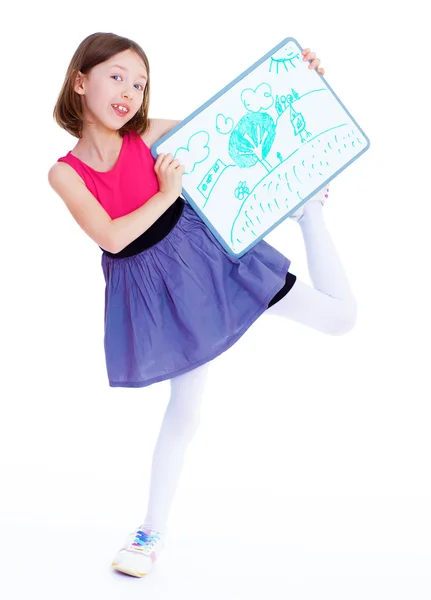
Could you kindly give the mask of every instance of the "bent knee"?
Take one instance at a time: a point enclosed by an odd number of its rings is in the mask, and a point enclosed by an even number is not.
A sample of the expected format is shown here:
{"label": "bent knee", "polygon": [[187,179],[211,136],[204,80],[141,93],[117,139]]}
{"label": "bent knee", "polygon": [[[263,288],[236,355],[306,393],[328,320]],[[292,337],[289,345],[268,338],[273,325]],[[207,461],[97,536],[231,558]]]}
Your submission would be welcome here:
{"label": "bent knee", "polygon": [[348,302],[342,301],[336,317],[330,325],[327,332],[329,335],[338,336],[344,335],[352,331],[356,324],[357,318],[357,303],[354,299]]}

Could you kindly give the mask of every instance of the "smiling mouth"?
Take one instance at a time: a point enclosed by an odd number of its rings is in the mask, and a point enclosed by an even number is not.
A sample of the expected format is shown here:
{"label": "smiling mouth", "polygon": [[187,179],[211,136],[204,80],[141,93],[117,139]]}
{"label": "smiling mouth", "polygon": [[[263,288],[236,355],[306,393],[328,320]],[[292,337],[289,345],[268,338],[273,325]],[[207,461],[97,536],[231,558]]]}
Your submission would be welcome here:
{"label": "smiling mouth", "polygon": [[117,108],[113,105],[111,105],[116,114],[122,117],[126,116],[129,112],[128,110],[123,110],[119,108]]}

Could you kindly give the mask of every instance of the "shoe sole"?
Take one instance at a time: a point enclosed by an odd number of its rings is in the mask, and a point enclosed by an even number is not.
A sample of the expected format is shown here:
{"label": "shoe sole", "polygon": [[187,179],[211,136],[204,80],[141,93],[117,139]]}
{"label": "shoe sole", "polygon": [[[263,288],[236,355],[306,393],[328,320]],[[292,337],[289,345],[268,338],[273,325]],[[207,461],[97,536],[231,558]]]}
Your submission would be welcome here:
{"label": "shoe sole", "polygon": [[137,577],[142,577],[148,574],[150,572],[146,573],[142,573],[138,571],[132,570],[134,569],[129,569],[125,566],[120,565],[112,561],[111,566],[112,566],[117,570],[129,575]]}

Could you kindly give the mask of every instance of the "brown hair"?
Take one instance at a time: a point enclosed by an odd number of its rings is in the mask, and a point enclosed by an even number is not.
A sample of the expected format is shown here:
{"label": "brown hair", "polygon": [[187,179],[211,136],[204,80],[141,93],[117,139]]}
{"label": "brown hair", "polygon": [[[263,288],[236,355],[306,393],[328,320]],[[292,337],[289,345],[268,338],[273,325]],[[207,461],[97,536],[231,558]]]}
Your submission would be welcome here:
{"label": "brown hair", "polygon": [[82,97],[73,90],[79,70],[86,75],[95,66],[109,59],[117,53],[130,49],[141,57],[145,65],[148,77],[143,96],[143,101],[136,115],[118,131],[122,138],[128,131],[136,131],[139,135],[145,132],[149,123],[148,119],[150,84],[150,71],[149,64],[146,54],[138,44],[127,38],[111,33],[98,32],[90,35],[82,41],[74,54],[68,67],[62,87],[53,111],[53,116],[58,125],[67,131],[73,136],[78,138],[82,137],[83,118]]}

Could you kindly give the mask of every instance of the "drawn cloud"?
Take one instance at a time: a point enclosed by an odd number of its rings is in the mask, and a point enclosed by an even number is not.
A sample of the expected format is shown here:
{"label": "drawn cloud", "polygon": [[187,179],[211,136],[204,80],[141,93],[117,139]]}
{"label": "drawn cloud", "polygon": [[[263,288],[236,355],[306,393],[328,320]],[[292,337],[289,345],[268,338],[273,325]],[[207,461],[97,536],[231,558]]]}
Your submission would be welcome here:
{"label": "drawn cloud", "polygon": [[254,90],[250,88],[245,89],[241,94],[241,100],[245,108],[249,111],[254,112],[258,112],[261,110],[267,110],[273,105],[274,101],[272,94],[272,90],[270,85],[266,83],[262,83]]}
{"label": "drawn cloud", "polygon": [[225,117],[223,114],[219,113],[216,118],[216,130],[220,133],[224,135],[228,134],[232,131],[234,124],[234,120],[230,117]]}
{"label": "drawn cloud", "polygon": [[177,149],[174,155],[185,168],[184,174],[192,173],[196,165],[206,160],[210,153],[210,149],[208,145],[210,137],[207,131],[199,131],[190,137],[187,144],[187,148],[181,147]]}

